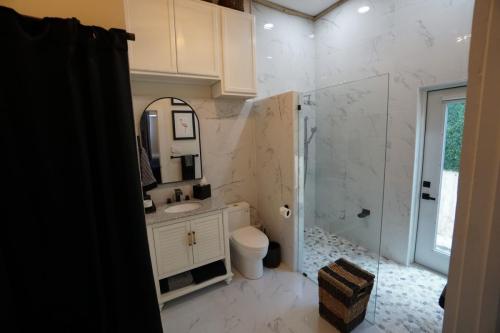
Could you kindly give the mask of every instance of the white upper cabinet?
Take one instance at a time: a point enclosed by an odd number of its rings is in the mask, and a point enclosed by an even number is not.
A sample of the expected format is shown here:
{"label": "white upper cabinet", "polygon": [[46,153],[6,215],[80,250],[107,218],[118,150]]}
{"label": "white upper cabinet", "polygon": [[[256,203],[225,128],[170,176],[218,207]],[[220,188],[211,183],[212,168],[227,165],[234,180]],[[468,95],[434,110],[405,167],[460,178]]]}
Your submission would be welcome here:
{"label": "white upper cabinet", "polygon": [[214,96],[221,96],[242,95],[255,96],[256,94],[255,28],[255,20],[253,15],[222,8],[221,13],[222,58],[222,70],[223,72],[222,81],[214,86],[213,90]]}
{"label": "white upper cabinet", "polygon": [[213,97],[256,97],[255,19],[253,15],[222,7],[200,0],[125,0],[127,30],[136,34],[136,40],[129,43],[129,55],[132,78],[148,80],[153,76],[158,80],[166,80],[172,83],[178,82],[211,85]]}
{"label": "white upper cabinet", "polygon": [[132,71],[143,72],[170,73],[177,73],[177,68],[175,38],[174,11],[173,0],[125,0],[125,5],[127,26],[127,30],[135,33],[136,40],[129,43],[129,53],[130,67]]}
{"label": "white upper cabinet", "polygon": [[218,7],[198,0],[174,0],[175,23],[176,35],[178,72],[182,74],[207,76],[216,77],[220,77],[219,63],[220,55],[219,12]]}

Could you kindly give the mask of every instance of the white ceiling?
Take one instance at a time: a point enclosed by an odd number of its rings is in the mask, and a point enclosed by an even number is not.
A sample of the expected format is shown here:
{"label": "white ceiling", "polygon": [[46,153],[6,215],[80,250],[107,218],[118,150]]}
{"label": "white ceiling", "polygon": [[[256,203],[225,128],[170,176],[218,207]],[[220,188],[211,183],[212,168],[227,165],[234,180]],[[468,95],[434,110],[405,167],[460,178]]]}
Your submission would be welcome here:
{"label": "white ceiling", "polygon": [[304,13],[309,15],[314,16],[318,14],[333,4],[340,0],[270,0],[270,2]]}

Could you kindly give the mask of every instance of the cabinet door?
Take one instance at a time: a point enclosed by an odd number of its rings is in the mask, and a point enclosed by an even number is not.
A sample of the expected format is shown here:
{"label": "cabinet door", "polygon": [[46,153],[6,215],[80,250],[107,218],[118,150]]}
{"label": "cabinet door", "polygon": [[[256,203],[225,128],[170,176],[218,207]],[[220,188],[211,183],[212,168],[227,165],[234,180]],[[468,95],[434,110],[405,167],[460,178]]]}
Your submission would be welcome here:
{"label": "cabinet door", "polygon": [[177,73],[175,45],[174,11],[173,4],[173,0],[125,0],[125,4],[127,27],[128,31],[135,33],[136,37],[135,41],[129,43],[129,49],[130,69],[136,71]]}
{"label": "cabinet door", "polygon": [[190,267],[193,263],[193,255],[192,246],[190,246],[189,223],[186,222],[162,227],[155,228],[153,233],[154,237],[155,248],[159,279],[181,272],[185,268]]}
{"label": "cabinet door", "polygon": [[222,43],[223,75],[222,84],[223,86],[222,93],[235,94],[239,93],[256,94],[256,75],[255,52],[255,25],[254,16],[249,14],[227,9],[222,9],[221,13],[222,35]]}
{"label": "cabinet door", "polygon": [[191,231],[193,234],[193,252],[194,264],[206,263],[220,259],[224,256],[224,233],[221,214],[195,219],[191,221]]}
{"label": "cabinet door", "polygon": [[178,72],[184,74],[209,76],[214,77],[220,77],[220,72],[219,68],[220,54],[219,17],[219,12],[218,7],[201,1],[185,0],[174,0],[177,58]]}

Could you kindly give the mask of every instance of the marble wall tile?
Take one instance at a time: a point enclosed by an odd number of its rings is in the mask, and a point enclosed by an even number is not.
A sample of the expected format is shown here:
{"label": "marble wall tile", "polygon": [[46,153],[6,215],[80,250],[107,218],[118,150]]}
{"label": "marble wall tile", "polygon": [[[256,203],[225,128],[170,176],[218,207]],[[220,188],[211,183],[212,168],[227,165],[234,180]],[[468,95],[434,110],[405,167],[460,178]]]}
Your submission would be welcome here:
{"label": "marble wall tile", "polygon": [[[257,66],[257,82],[258,98],[262,99],[291,91],[309,91],[314,89],[315,81],[315,57],[314,24],[309,20],[285,14],[253,2],[252,12],[256,17],[256,44]],[[295,266],[295,257],[293,253],[297,253],[298,249],[295,243],[295,236],[285,240],[285,234],[280,234],[279,240],[277,234],[281,232],[282,223],[278,222],[269,229],[275,239],[286,245],[285,261],[290,268]],[[306,189],[307,202],[314,202],[315,189],[314,149],[315,143],[313,139],[309,146],[310,161],[308,167],[307,183]],[[300,214],[305,214],[304,221],[312,226],[315,218],[313,205],[304,205],[304,199],[299,209],[306,210]],[[275,204],[269,207],[269,211],[261,212],[262,205],[266,206],[266,202],[259,201],[259,216],[274,216]],[[315,126],[314,112],[311,110],[304,113],[308,115],[308,124],[309,130]],[[263,29],[265,23],[272,23],[274,26],[272,30]],[[258,181],[257,195],[261,198],[260,194],[262,190],[260,186],[262,179]],[[289,141],[283,144],[283,149],[288,149],[291,142],[291,136]],[[258,110],[261,108],[258,104],[254,110]],[[257,102],[257,104],[268,103],[268,102]],[[288,234],[292,231],[287,228]],[[301,135],[302,131],[296,131]],[[280,220],[275,218],[271,221]],[[258,138],[258,128],[256,132]]]}
{"label": "marble wall tile", "polygon": [[[297,113],[296,108],[298,101],[297,93],[289,92],[255,102],[254,107],[255,127],[256,157],[257,208],[260,221],[265,227],[270,238],[280,243],[282,250],[283,262],[292,269],[296,269],[298,226],[298,208],[296,202],[298,201],[297,166],[298,153],[297,148]],[[287,203],[292,211],[292,218],[284,219],[279,213],[279,208]]]}
{"label": "marble wall tile", "polygon": [[[312,21],[282,13],[264,6],[254,3],[252,9],[256,19],[256,33],[257,79],[258,97],[263,98],[290,91],[306,91],[314,89],[314,65],[315,59],[314,26]],[[265,23],[271,23],[275,25],[272,30],[264,29]]]}
{"label": "marble wall tile", "polygon": [[[253,101],[245,101],[210,98],[210,91],[202,87],[181,84],[143,83],[134,82],[133,87],[133,100],[135,120],[137,126],[143,110],[148,103],[159,97],[174,95],[186,100],[196,111],[200,121],[202,144],[203,172],[208,181],[212,186],[212,196],[229,203],[240,201],[248,201],[252,208],[252,221],[256,222],[259,215],[257,211],[259,190],[257,181],[256,156],[257,150]],[[312,90],[314,86],[314,40],[311,35],[314,29],[313,22],[282,13],[254,3],[251,10],[256,17],[257,36],[256,40],[258,91],[258,98],[263,98],[292,90]],[[181,188],[185,194],[192,194],[192,183],[179,183],[170,185],[162,185],[158,188],[149,192],[155,202],[162,203],[171,195],[174,188]],[[295,228],[283,228],[283,232],[279,237],[280,242],[287,248],[286,262],[292,268],[295,259],[294,250]],[[271,21],[274,25],[273,31],[264,29],[263,25]],[[290,142],[282,143],[285,150],[291,147]],[[291,101],[285,98],[287,104]],[[298,192],[291,190],[294,195]],[[279,235],[277,231],[272,235]]]}
{"label": "marble wall tile", "polygon": [[[227,203],[246,201],[255,209],[257,202],[256,198],[255,167],[255,149],[254,122],[251,112],[252,103],[235,100],[219,100],[200,98],[183,98],[186,102],[190,104],[196,112],[200,122],[201,145],[202,149],[203,172],[212,189],[212,197],[219,199]],[[183,182],[185,183],[167,184],[161,185],[157,188],[149,192],[156,203],[162,203],[171,195],[174,188],[181,188],[184,194],[192,195],[192,188],[193,182]],[[137,96],[133,96],[134,113],[137,127],[144,108],[158,96]],[[169,96],[166,91],[164,96]]]}
{"label": "marble wall tile", "polygon": [[351,0],[315,23],[316,57],[316,88],[321,88],[384,73],[390,73],[389,92],[390,90],[387,153],[387,159],[382,246],[382,254],[401,263],[409,263],[412,258],[412,228],[410,218],[414,152],[416,135],[415,131],[418,108],[419,89],[423,87],[465,81],[467,77],[468,53],[470,38],[458,42],[457,37],[470,35],[474,1],[470,0],[388,0],[372,1],[368,3],[372,10],[362,15],[356,11],[360,6],[368,4],[363,0]]}
{"label": "marble wall tile", "polygon": [[[357,14],[357,8],[366,3],[361,0],[351,0],[315,23],[279,12],[254,3],[251,9],[256,16],[258,97],[263,98],[292,90],[304,92],[385,73],[390,73],[390,88],[387,154],[387,174],[385,193],[382,253],[400,262],[407,262],[410,255],[410,210],[418,89],[423,86],[466,80],[469,40],[457,43],[457,37],[470,34],[473,0],[383,0],[369,2],[371,9],[366,15]],[[259,150],[255,111],[268,102],[257,102],[253,111],[250,104],[239,101],[222,101],[191,96],[186,99],[195,109],[200,117],[204,170],[208,180],[214,188],[213,195],[230,202],[246,200],[255,208],[259,206],[259,191],[257,155],[270,154]],[[311,145],[307,179],[314,179],[326,171],[315,166],[320,148],[331,145],[333,150],[344,139],[334,136],[321,139],[317,136]],[[173,187],[181,187],[188,194],[192,185],[163,186],[152,193],[154,199],[162,202]],[[134,95],[134,111],[137,119],[147,103],[159,94],[152,96]],[[306,185],[306,200],[319,201],[314,197],[327,195],[326,191]],[[326,213],[319,211],[311,218],[316,208],[305,205],[306,223]],[[309,115],[309,130],[320,125],[313,110]],[[342,162],[332,159],[330,169],[343,170]],[[350,149],[363,149],[362,141],[352,139]],[[369,126],[370,119],[358,118],[360,127]],[[290,253],[294,236],[284,240]],[[274,27],[271,31],[263,28],[264,23],[273,23]],[[343,211],[330,212],[342,218]],[[284,142],[282,148],[288,147],[291,142]],[[331,185],[343,187],[342,182]],[[332,117],[329,122],[339,121]],[[331,178],[332,183],[340,178]],[[292,262],[288,254],[287,261]],[[355,173],[362,173],[362,168]]]}
{"label": "marble wall tile", "polygon": [[[328,232],[339,235],[378,253],[382,220],[383,188],[384,183],[388,82],[388,74],[318,90],[313,94],[317,126],[316,149],[316,224]],[[367,217],[360,219],[357,215],[364,209],[370,210],[371,214]]]}

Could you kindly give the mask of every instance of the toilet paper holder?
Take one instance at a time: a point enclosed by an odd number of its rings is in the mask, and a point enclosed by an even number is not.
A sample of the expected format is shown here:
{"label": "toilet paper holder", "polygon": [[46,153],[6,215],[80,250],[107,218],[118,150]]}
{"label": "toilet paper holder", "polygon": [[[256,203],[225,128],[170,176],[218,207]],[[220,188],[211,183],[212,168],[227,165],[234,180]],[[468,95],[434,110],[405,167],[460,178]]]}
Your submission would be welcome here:
{"label": "toilet paper holder", "polygon": [[280,214],[283,218],[288,219],[291,215],[292,213],[288,205],[286,204],[279,208]]}

